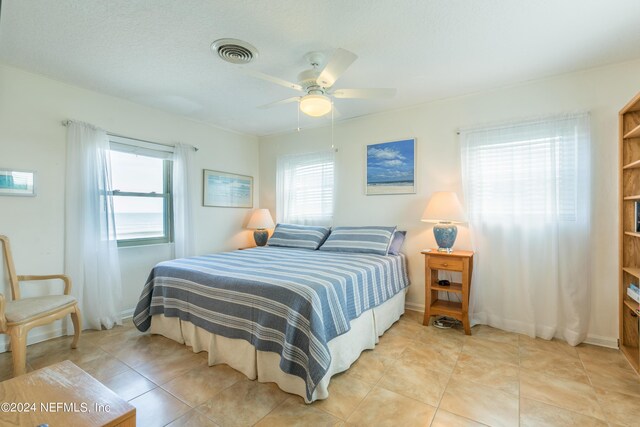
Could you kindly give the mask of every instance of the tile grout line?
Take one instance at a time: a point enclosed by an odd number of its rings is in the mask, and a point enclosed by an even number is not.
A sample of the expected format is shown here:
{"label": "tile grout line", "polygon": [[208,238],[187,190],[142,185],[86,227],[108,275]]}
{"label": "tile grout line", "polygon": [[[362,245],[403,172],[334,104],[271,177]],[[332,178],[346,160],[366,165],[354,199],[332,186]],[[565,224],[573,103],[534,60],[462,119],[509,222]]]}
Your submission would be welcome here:
{"label": "tile grout line", "polygon": [[[252,424],[252,426],[255,426],[261,422],[259,421],[261,421],[266,418],[278,408],[281,406],[291,398],[291,396],[295,396],[296,395],[292,395],[288,397],[287,397],[281,402],[276,405],[268,412],[262,417],[258,419],[255,423]],[[257,381],[257,379],[255,380],[251,380],[253,381]],[[301,396],[296,396],[299,397]]]}
{"label": "tile grout line", "polygon": [[594,385],[590,374],[585,365],[581,354],[578,351],[578,356],[581,364],[589,382],[589,384],[594,394],[597,403],[604,418],[604,420],[608,425],[612,425],[611,424],[608,418],[607,413],[604,409]]}
{"label": "tile grout line", "polygon": [[[406,396],[400,393],[390,390],[387,389],[382,386],[379,387],[385,390],[398,395],[407,399],[409,399],[422,405],[430,406],[433,407],[433,405],[430,405],[416,399],[412,397]],[[378,385],[383,378],[386,373],[390,368],[387,367],[383,372],[383,374],[377,382],[374,388]],[[431,425],[433,421],[434,418],[435,420],[435,413],[437,413],[437,411],[438,407],[434,407],[436,408],[436,410],[430,424]],[[416,339],[408,338],[411,342],[415,343]],[[408,346],[402,351],[401,355],[407,350]],[[401,357],[402,356],[395,358],[396,361],[400,359]]]}
{"label": "tile grout line", "polygon": [[[558,409],[590,418],[604,422],[610,424],[607,419],[602,420],[592,416],[578,412],[574,410],[570,409],[532,397],[526,397],[526,399],[530,400],[550,406],[554,408]],[[568,381],[577,382],[584,385],[588,385],[593,391],[593,387],[591,384],[587,384],[581,383],[577,381],[564,378],[559,378],[564,381]],[[602,411],[602,407],[596,393],[596,402],[601,410],[604,417],[605,413],[606,412]],[[554,377],[545,374],[540,372],[540,375],[547,377],[554,378]],[[587,376],[590,382],[590,379],[588,375]],[[583,369],[586,371],[583,365]],[[580,360],[582,364],[582,360],[580,359]],[[522,395],[520,399],[522,399]]]}
{"label": "tile grout line", "polygon": [[[369,395],[378,385],[386,373],[389,368],[389,367],[385,366],[380,377],[372,386],[365,396],[363,398],[356,406],[351,413],[345,422],[355,413],[356,413],[359,408]],[[394,326],[392,325],[387,331],[392,327]],[[375,351],[375,346],[373,350],[371,351]],[[378,345],[379,341],[375,344]],[[404,354],[404,349],[403,352]]]}
{"label": "tile grout line", "polygon": [[521,408],[522,404],[521,387],[521,371],[522,367],[521,360],[521,338],[518,334],[518,426],[520,427],[522,423],[522,417]]}
{"label": "tile grout line", "polygon": [[438,400],[436,407],[436,412],[429,426],[431,426],[435,420],[437,414],[440,409],[441,404],[447,389],[449,387],[453,374],[454,373],[460,358],[460,356],[463,352],[465,344],[463,340],[462,346],[461,346],[455,361],[453,368],[449,374],[447,381]]}
{"label": "tile grout line", "polygon": [[[360,400],[356,406],[349,415],[345,421],[345,422],[355,413],[356,413],[359,408],[369,395],[378,385],[386,373],[389,369],[389,367],[385,366],[380,377],[372,386],[365,396]],[[388,332],[393,326],[396,322],[389,328],[384,332]],[[411,338],[407,338],[412,342],[415,342],[415,340]],[[406,350],[406,346],[401,354],[402,355]],[[371,350],[375,352],[375,347]],[[401,357],[393,359],[397,360]],[[378,342],[376,346],[380,343]],[[384,390],[387,390],[382,387]]]}
{"label": "tile grout line", "polygon": [[[519,424],[520,407],[519,402],[520,398],[519,393],[519,383],[518,386],[518,391],[517,396],[511,393],[484,383],[477,382],[473,380],[466,380],[467,382],[501,392],[516,398],[518,402],[518,422]],[[446,390],[448,388],[460,360],[460,358],[464,353],[464,348],[466,345],[466,339],[468,336],[464,335],[464,342],[456,360],[454,368],[451,373],[448,383],[438,404],[438,409],[439,409]],[[493,340],[488,338],[476,337],[479,340],[510,345],[512,347],[516,347],[519,355],[519,344],[513,345],[500,341]],[[452,414],[482,425],[486,425],[486,424],[475,419],[455,413]],[[515,367],[516,365],[508,362],[498,361],[498,362],[510,365]],[[478,357],[482,359],[487,359],[483,356],[475,356],[471,354],[467,354],[472,357]],[[519,357],[518,358],[518,371],[519,369]]]}

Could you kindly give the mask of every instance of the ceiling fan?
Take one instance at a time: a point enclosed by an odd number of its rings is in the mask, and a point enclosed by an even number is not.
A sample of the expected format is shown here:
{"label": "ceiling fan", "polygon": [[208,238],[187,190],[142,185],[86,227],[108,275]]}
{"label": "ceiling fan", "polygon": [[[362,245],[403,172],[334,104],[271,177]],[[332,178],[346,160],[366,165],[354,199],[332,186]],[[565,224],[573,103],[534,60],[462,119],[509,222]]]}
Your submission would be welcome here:
{"label": "ceiling fan", "polygon": [[312,52],[304,56],[312,68],[301,72],[298,76],[298,83],[294,83],[263,73],[245,68],[242,70],[247,74],[253,77],[265,80],[304,93],[304,95],[292,97],[264,105],[258,108],[265,109],[293,102],[299,102],[301,111],[309,116],[316,117],[324,116],[332,110],[333,104],[332,98],[345,99],[362,99],[391,98],[395,96],[397,89],[385,88],[353,89],[333,89],[334,84],[353,62],[357,59],[357,55],[344,49],[338,48],[328,60],[322,70],[320,66],[325,62],[325,55],[319,52]]}

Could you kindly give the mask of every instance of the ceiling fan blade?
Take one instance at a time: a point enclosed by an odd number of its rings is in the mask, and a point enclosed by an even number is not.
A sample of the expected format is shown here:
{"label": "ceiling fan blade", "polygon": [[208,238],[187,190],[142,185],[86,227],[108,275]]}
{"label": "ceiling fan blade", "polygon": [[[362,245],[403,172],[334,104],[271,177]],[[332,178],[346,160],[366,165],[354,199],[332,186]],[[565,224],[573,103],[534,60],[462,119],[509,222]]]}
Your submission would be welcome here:
{"label": "ceiling fan blade", "polygon": [[335,82],[357,58],[357,55],[344,49],[338,48],[331,57],[322,71],[316,80],[319,85],[325,87],[331,87]]}
{"label": "ceiling fan blade", "polygon": [[262,109],[266,109],[285,104],[293,102],[298,102],[300,99],[300,97],[292,97],[286,99],[274,102],[257,107],[257,108]]}
{"label": "ceiling fan blade", "polygon": [[242,68],[242,72],[252,77],[264,80],[273,83],[286,87],[299,91],[304,92],[303,87],[295,83],[290,82],[261,72],[245,68]]}
{"label": "ceiling fan blade", "polygon": [[369,89],[339,89],[330,94],[336,98],[341,98],[343,99],[348,98],[363,99],[386,98],[393,98],[396,94],[397,90],[390,88],[371,88]]}

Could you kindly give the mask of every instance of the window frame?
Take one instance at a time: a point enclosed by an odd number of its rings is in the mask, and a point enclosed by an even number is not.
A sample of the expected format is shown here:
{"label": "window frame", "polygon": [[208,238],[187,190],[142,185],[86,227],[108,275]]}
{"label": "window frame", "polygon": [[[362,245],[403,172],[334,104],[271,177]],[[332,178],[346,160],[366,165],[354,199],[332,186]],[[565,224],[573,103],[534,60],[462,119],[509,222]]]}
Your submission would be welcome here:
{"label": "window frame", "polygon": [[[277,160],[276,177],[276,207],[277,221],[283,223],[309,225],[330,226],[333,222],[335,214],[336,178],[336,170],[335,149],[327,150],[289,154],[279,156]],[[331,186],[325,188],[330,188],[331,194],[331,206],[330,213],[323,216],[324,210],[314,215],[303,215],[291,216],[292,210],[289,205],[288,193],[294,189],[288,186],[296,181],[290,178],[297,175],[291,172],[302,167],[331,164]],[[322,191],[327,191],[320,183],[318,186]]]}
{"label": "window frame", "polygon": [[[157,237],[149,237],[125,239],[118,238],[116,230],[117,247],[129,247],[142,246],[173,243],[174,239],[174,234],[172,193],[173,179],[172,173],[173,167],[173,161],[165,158],[161,158],[163,165],[163,193],[151,192],[134,192],[115,190],[112,188],[109,193],[112,197],[116,196],[125,197],[136,197],[163,198],[163,236]],[[114,146],[114,142],[118,145],[122,145],[121,140],[115,141],[110,140],[110,151],[114,151],[148,157],[154,157],[132,151],[120,150]],[[137,146],[131,145],[132,149]]]}

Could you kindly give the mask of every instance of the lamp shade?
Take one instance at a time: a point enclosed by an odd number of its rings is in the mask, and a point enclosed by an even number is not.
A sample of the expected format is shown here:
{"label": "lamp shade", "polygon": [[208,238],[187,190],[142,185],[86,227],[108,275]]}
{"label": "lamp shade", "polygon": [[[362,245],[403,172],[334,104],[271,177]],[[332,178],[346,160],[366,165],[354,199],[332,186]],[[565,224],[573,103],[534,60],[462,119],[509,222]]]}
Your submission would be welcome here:
{"label": "lamp shade", "polygon": [[273,221],[270,213],[268,209],[256,209],[253,213],[247,225],[247,229],[260,229],[273,228],[275,225]]}
{"label": "lamp shade", "polygon": [[435,192],[432,196],[422,216],[421,221],[426,222],[432,222],[436,223],[441,222],[450,222],[454,223],[465,222],[466,218],[459,200],[456,193],[443,191],[441,192]]}
{"label": "lamp shade", "polygon": [[318,94],[311,94],[305,96],[301,98],[300,103],[300,110],[306,114],[313,117],[319,117],[324,115],[330,112],[332,108],[331,100],[326,96]]}

